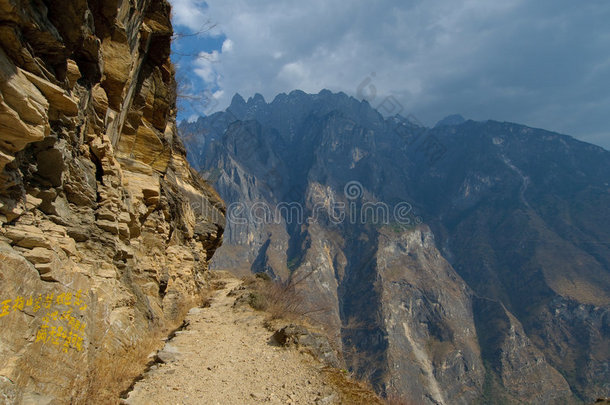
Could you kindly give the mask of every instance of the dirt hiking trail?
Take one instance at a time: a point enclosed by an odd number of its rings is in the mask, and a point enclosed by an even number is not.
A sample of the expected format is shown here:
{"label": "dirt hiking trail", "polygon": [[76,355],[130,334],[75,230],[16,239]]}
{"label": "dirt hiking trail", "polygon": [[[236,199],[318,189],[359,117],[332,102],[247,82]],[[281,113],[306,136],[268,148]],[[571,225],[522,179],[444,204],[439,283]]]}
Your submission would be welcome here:
{"label": "dirt hiking trail", "polygon": [[340,396],[335,387],[327,381],[322,370],[324,366],[317,362],[312,357],[293,348],[278,347],[270,339],[272,333],[263,326],[265,315],[246,306],[233,308],[235,297],[228,296],[229,292],[240,285],[241,281],[219,271],[221,289],[216,291],[208,308],[192,308],[186,319],[188,326],[177,333],[157,355],[163,362],[154,365],[133,388],[126,399],[121,403],[132,405],[167,404],[255,404],[260,403],[283,404],[338,404]]}

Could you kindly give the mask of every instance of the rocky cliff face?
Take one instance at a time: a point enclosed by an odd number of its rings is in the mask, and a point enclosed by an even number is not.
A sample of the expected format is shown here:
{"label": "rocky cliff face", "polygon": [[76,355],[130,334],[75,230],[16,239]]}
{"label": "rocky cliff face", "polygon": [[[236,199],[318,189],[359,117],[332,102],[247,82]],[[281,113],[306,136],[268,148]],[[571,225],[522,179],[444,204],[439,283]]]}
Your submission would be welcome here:
{"label": "rocky cliff face", "polygon": [[281,278],[296,277],[309,298],[310,309],[332,332],[350,368],[373,382],[380,392],[400,395],[416,403],[570,403],[606,395],[609,357],[608,312],[610,308],[610,222],[610,152],[565,136],[508,123],[466,121],[455,116],[428,130],[399,116],[385,119],[365,102],[325,90],[314,96],[297,91],[277,96],[270,104],[258,95],[246,101],[237,94],[228,110],[180,127],[192,160],[214,183],[228,205],[227,243],[220,249],[213,266],[265,273]]}
{"label": "rocky cliff face", "polygon": [[2,225],[0,236],[0,401],[18,403],[76,402],[104,397],[104,390],[121,378],[135,348],[143,347],[160,336],[163,330],[174,326],[186,309],[196,304],[205,282],[203,274],[210,258],[221,242],[224,225],[224,205],[214,190],[190,168],[175,127],[175,88],[173,68],[169,59],[171,34],[170,7],[166,0],[108,2],[95,0],[31,1],[0,0],[0,221]]}

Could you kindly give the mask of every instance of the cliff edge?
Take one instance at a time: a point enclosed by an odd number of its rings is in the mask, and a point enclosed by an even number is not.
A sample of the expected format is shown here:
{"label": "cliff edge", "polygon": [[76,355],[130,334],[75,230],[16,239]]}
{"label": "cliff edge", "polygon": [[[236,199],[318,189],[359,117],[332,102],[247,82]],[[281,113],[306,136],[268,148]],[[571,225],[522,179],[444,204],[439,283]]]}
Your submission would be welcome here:
{"label": "cliff edge", "polygon": [[222,240],[225,206],[214,190],[189,167],[175,127],[175,75],[169,58],[171,37],[170,6],[166,0],[105,2],[100,0],[42,1],[0,0],[0,293],[0,402],[29,403],[81,402],[113,396],[110,391],[123,385],[139,352],[157,344],[161,335],[181,321],[188,309],[197,304],[206,285],[207,263]]}

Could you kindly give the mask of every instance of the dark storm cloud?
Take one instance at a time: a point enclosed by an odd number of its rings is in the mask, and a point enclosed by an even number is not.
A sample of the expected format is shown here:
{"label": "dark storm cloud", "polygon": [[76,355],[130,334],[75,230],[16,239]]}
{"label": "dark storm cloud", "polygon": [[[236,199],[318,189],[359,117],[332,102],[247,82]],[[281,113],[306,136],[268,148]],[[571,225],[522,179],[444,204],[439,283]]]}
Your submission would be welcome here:
{"label": "dark storm cloud", "polygon": [[384,96],[393,95],[411,113],[429,125],[446,115],[457,112],[469,118],[513,121],[566,133],[610,148],[610,126],[606,117],[610,112],[610,2],[603,0],[576,2],[561,0],[511,0],[499,2],[484,0],[369,1],[317,0],[306,2],[270,0],[253,2],[244,0],[174,0],[175,22],[197,31],[202,20],[208,19],[218,24],[211,35],[226,37],[222,48],[195,61],[193,69],[213,91],[218,101],[217,109],[225,108],[236,91],[247,97],[259,92],[269,101],[278,93],[298,89],[313,93],[325,88],[356,96],[359,85],[368,77],[377,91],[377,98],[370,103],[376,105]]}

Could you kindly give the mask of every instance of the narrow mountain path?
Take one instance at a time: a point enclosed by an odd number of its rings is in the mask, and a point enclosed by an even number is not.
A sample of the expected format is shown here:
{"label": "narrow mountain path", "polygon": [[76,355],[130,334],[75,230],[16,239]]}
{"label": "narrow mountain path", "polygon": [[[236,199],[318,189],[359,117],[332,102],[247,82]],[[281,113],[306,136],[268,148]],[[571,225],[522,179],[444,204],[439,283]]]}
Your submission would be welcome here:
{"label": "narrow mountain path", "polygon": [[158,355],[164,362],[153,366],[134,387],[124,403],[131,405],[170,404],[251,404],[261,403],[282,404],[327,404],[338,403],[339,396],[332,385],[325,381],[324,375],[321,371],[322,366],[310,357],[296,350],[275,346],[270,340],[272,333],[263,326],[264,315],[247,307],[233,308],[234,297],[228,296],[229,292],[240,285],[241,281],[227,275],[221,280],[227,284],[215,293],[209,308],[192,308],[187,317],[188,326],[167,343]]}

